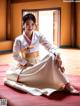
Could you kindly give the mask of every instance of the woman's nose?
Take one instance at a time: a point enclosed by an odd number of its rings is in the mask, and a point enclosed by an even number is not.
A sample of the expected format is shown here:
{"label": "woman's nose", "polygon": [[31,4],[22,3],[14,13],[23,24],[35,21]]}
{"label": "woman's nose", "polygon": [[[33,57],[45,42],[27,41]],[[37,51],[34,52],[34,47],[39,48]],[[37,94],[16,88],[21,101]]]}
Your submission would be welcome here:
{"label": "woman's nose", "polygon": [[29,28],[32,28],[32,25],[29,25]]}

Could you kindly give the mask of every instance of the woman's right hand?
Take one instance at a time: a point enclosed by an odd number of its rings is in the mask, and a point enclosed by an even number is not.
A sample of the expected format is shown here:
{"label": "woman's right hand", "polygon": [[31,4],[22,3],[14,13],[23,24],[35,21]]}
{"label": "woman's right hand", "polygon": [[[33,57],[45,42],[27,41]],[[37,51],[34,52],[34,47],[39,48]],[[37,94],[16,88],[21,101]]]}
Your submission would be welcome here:
{"label": "woman's right hand", "polygon": [[29,62],[26,63],[28,64],[23,65],[19,64],[18,66],[23,69],[27,68],[28,67],[35,65]]}
{"label": "woman's right hand", "polygon": [[26,65],[29,66],[33,66],[35,64],[28,62],[27,63]]}

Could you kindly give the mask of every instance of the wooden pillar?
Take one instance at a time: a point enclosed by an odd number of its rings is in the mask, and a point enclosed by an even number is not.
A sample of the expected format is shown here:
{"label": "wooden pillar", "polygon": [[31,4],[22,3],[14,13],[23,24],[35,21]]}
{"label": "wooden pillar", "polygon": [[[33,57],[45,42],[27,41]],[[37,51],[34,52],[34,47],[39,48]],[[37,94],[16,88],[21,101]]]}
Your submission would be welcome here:
{"label": "wooden pillar", "polygon": [[71,44],[74,49],[76,46],[76,34],[77,36],[76,29],[77,29],[76,22],[76,4],[75,0],[73,0],[75,1],[71,3],[71,43],[73,44]]}
{"label": "wooden pillar", "polygon": [[11,0],[6,0],[7,4],[6,11],[6,40],[11,40],[10,30],[11,26]]}

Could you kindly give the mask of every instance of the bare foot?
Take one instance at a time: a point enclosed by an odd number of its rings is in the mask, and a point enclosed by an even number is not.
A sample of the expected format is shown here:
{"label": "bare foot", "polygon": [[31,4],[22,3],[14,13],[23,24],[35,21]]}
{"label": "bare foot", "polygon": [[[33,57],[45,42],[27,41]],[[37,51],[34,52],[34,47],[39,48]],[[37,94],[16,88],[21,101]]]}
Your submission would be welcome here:
{"label": "bare foot", "polygon": [[72,94],[80,95],[80,91],[79,91],[73,87],[70,83],[67,83],[64,88],[66,90]]}

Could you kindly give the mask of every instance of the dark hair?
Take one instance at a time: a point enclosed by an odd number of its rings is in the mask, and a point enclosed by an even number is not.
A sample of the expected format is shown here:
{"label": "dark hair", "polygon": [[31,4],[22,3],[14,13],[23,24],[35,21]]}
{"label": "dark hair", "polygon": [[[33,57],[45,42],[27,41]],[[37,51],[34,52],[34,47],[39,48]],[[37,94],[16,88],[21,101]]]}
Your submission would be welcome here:
{"label": "dark hair", "polygon": [[31,20],[35,23],[36,23],[36,19],[34,15],[31,13],[29,13],[23,16],[23,26],[27,20]]}

